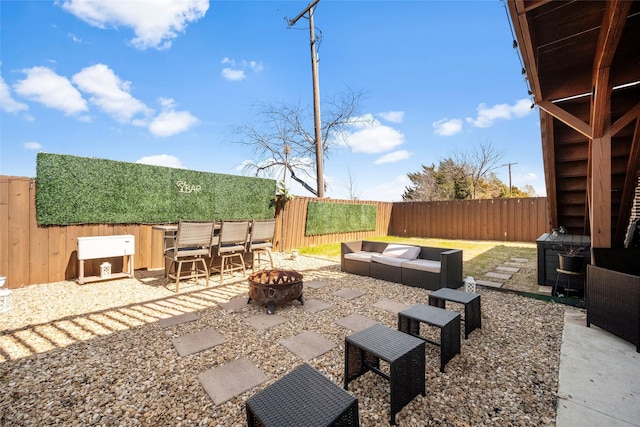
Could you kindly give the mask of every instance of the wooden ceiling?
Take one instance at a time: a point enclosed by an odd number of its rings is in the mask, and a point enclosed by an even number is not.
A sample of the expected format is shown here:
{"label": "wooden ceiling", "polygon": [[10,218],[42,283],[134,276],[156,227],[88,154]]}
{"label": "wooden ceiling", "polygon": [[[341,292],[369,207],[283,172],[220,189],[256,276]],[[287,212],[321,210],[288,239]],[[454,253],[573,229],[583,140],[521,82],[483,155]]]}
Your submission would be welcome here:
{"label": "wooden ceiling", "polygon": [[507,0],[509,13],[524,66],[524,71],[533,99],[540,111],[542,148],[551,227],[565,226],[570,233],[591,235],[593,247],[620,246],[624,239],[640,170],[640,0],[585,1]]}

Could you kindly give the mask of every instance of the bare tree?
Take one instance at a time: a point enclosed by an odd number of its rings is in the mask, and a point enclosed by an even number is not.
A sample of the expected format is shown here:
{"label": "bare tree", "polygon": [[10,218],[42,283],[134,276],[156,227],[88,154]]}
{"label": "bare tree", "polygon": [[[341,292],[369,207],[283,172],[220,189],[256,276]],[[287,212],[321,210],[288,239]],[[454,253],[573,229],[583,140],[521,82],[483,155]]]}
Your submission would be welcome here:
{"label": "bare tree", "polygon": [[[315,141],[313,119],[313,114],[299,105],[257,103],[256,108],[258,112],[255,122],[237,127],[237,132],[245,138],[237,143],[252,146],[254,159],[244,164],[245,171],[260,176],[273,176],[288,171],[291,177],[317,197],[317,191],[309,182],[316,181],[314,168],[315,162]],[[325,160],[338,140],[334,136],[342,133],[359,121],[358,114],[363,93],[350,90],[328,101],[323,104],[322,129],[322,150]]]}
{"label": "bare tree", "polygon": [[504,150],[499,150],[495,148],[491,142],[482,142],[474,147],[468,152],[459,152],[455,154],[456,163],[460,165],[468,174],[471,184],[471,198],[475,199],[477,195],[477,190],[482,180],[486,180],[490,172],[498,167],[498,163],[504,155]]}
{"label": "bare tree", "polygon": [[503,152],[495,149],[491,143],[482,143],[465,153],[459,152],[452,157],[441,159],[437,167],[434,163],[430,166],[422,165],[422,170],[408,175],[412,185],[406,188],[402,196],[404,200],[414,200],[419,201],[488,198],[500,197],[504,194],[503,190],[504,186],[492,171],[496,168],[498,163],[503,156]]}
{"label": "bare tree", "polygon": [[351,174],[351,169],[348,169],[348,179],[346,185],[348,193],[349,200],[359,200],[360,198],[360,194],[357,188],[355,177]]}

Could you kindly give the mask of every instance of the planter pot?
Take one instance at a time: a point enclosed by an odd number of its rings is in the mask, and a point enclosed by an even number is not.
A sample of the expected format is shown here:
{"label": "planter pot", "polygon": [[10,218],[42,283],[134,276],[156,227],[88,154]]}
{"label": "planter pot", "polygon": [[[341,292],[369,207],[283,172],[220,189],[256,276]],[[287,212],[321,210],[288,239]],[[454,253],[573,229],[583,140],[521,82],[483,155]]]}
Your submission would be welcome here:
{"label": "planter pot", "polygon": [[572,272],[583,272],[585,268],[586,263],[586,259],[582,256],[559,254],[559,269]]}

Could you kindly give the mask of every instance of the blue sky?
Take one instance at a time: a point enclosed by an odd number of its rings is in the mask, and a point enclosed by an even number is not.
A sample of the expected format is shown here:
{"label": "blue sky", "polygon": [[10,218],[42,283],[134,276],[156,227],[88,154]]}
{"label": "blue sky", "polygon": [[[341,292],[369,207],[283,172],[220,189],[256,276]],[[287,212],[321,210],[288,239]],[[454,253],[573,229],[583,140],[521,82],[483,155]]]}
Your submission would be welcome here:
{"label": "blue sky", "polygon": [[[1,34],[0,67],[0,174],[35,177],[36,153],[45,152],[169,166],[226,174],[242,174],[242,165],[253,157],[252,150],[238,142],[237,127],[256,120],[256,103],[297,104],[313,109],[308,20],[302,19],[289,29],[285,18],[293,18],[307,6],[307,1],[138,0],[134,1],[0,1]],[[501,163],[512,163],[512,185],[533,185],[538,195],[545,195],[538,109],[533,109],[503,2],[497,0],[455,1],[361,1],[320,0],[314,13],[316,34],[321,36],[318,52],[321,100],[327,100],[348,90],[364,91],[359,112],[370,119],[365,127],[354,127],[347,133],[349,145],[336,146],[324,163],[327,197],[348,198],[350,181],[360,200],[398,201],[409,182],[406,174],[486,142],[505,152]],[[294,194],[312,195],[286,178]],[[507,184],[507,166],[494,171]]]}

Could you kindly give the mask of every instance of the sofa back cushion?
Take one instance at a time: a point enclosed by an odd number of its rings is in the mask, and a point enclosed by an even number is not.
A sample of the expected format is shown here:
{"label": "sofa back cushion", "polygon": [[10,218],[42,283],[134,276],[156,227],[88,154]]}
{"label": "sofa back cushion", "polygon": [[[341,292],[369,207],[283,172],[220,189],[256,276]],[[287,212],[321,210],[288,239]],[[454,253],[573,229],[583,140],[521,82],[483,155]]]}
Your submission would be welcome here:
{"label": "sofa back cushion", "polygon": [[386,248],[388,244],[387,242],[371,241],[364,240],[363,242],[362,240],[360,251],[383,253],[381,252]]}
{"label": "sofa back cushion", "polygon": [[413,260],[417,258],[420,253],[421,248],[417,246],[404,245],[398,244],[389,244],[381,254],[387,257],[401,258],[408,260]]}

